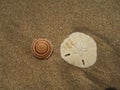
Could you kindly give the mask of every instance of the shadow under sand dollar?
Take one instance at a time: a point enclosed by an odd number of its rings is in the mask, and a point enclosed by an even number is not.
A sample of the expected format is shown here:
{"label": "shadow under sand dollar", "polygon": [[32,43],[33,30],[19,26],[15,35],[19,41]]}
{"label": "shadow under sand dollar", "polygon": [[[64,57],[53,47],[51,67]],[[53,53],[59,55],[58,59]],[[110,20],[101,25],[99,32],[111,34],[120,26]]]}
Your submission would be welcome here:
{"label": "shadow under sand dollar", "polygon": [[118,89],[111,87],[109,87],[104,90],[116,90]]}

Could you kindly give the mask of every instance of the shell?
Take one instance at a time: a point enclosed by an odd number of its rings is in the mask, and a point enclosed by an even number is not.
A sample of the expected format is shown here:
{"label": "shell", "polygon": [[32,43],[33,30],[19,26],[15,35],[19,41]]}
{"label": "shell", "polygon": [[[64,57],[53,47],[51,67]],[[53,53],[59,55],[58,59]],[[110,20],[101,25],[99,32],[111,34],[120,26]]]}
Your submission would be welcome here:
{"label": "shell", "polygon": [[97,46],[95,40],[89,36],[83,33],[77,32],[73,33],[69,36],[69,37],[65,39],[61,45],[60,49],[61,57],[68,63],[81,68],[87,68],[93,65],[93,63],[94,65],[97,59]]}
{"label": "shell", "polygon": [[32,51],[33,55],[40,59],[46,59],[50,57],[51,55],[53,50],[52,45],[50,41],[46,39],[36,39],[38,40],[34,40],[32,44]]}

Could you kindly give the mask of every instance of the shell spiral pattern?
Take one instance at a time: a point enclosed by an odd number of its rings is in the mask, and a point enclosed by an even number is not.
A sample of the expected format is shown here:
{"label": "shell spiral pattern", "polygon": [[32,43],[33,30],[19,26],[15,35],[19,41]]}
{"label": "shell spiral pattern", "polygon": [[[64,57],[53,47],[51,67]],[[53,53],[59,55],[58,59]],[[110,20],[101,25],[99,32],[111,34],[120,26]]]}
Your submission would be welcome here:
{"label": "shell spiral pattern", "polygon": [[37,39],[39,40],[34,40],[32,44],[32,49],[33,55],[40,59],[46,59],[50,57],[52,53],[53,49],[52,48],[52,44],[50,43],[51,42],[46,39]]}

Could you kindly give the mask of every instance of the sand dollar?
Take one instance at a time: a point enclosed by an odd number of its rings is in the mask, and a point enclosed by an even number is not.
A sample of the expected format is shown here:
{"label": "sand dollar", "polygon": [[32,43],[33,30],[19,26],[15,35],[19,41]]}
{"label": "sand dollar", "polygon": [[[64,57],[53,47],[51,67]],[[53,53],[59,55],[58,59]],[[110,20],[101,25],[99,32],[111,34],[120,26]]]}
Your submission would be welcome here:
{"label": "sand dollar", "polygon": [[95,40],[91,37],[90,36],[83,33],[77,32],[74,33],[72,33],[69,37],[65,39],[61,45],[60,49],[61,57],[68,63],[81,68],[87,68],[93,65],[93,63],[94,65],[97,59],[97,46]]}

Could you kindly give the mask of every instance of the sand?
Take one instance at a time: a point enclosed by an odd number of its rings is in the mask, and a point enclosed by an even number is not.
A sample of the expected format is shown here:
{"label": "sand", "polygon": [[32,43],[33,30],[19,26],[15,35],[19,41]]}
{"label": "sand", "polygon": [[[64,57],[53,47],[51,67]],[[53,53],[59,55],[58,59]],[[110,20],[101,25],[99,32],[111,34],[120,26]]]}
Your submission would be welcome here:
{"label": "sand", "polygon": [[[120,90],[120,0],[0,0],[0,90],[104,90],[105,88],[112,87]],[[67,63],[61,58],[60,53],[60,45],[66,37],[67,38],[72,32],[81,32],[86,34],[92,37],[96,41],[97,45],[97,62],[93,66],[89,68],[83,69],[78,68]],[[31,50],[31,45],[34,39],[38,39],[39,38],[47,38],[52,42],[54,50],[53,55],[47,60],[43,60],[41,61],[33,56]]]}

